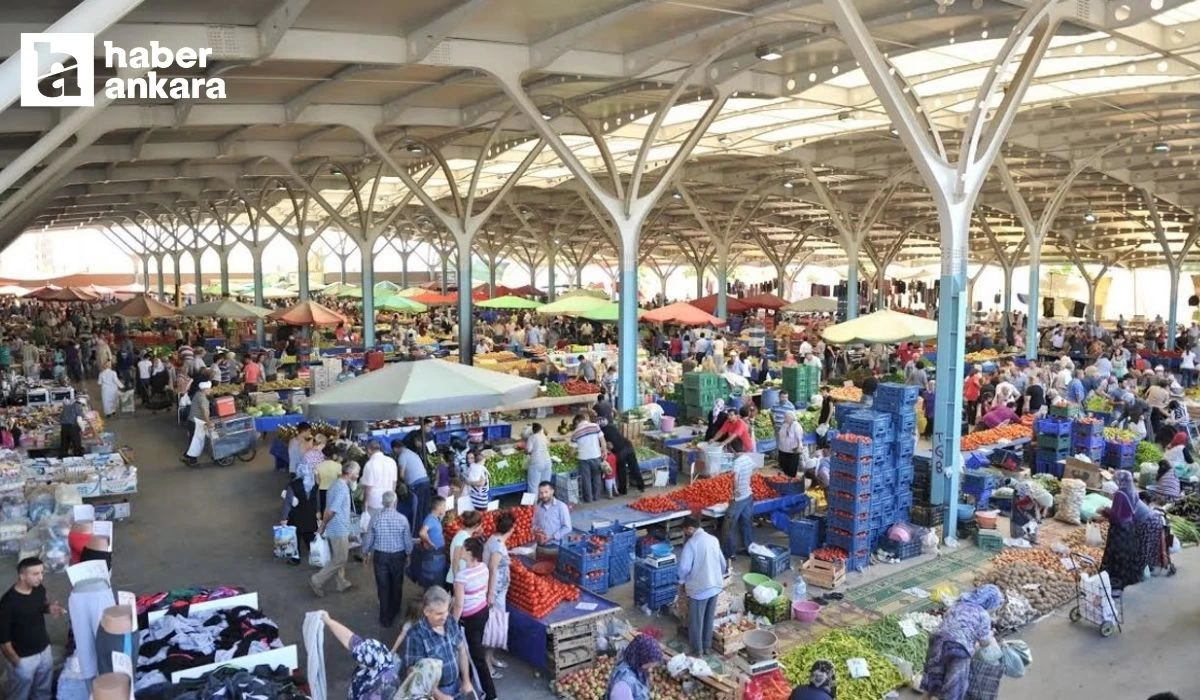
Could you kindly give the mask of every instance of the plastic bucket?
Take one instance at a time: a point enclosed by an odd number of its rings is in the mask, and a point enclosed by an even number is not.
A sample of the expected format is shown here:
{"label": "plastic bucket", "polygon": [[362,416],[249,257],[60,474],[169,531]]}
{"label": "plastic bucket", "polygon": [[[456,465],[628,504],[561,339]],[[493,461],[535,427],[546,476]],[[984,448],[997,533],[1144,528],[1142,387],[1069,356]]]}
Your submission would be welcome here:
{"label": "plastic bucket", "polygon": [[793,618],[801,622],[813,622],[819,614],[821,606],[813,601],[799,600],[792,603],[792,610]]}
{"label": "plastic bucket", "polygon": [[761,410],[768,410],[776,406],[779,402],[779,398],[780,390],[773,388],[764,388],[761,397]]}
{"label": "plastic bucket", "polygon": [[664,432],[670,432],[674,430],[675,426],[675,417],[667,415],[662,415],[660,422],[660,429]]}

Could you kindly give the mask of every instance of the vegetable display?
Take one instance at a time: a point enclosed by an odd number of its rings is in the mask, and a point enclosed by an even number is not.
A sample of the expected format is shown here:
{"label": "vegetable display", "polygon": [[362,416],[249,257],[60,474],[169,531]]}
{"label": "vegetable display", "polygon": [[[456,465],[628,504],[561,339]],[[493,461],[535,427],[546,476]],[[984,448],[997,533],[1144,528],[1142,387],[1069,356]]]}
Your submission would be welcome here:
{"label": "vegetable display", "polygon": [[485,459],[485,464],[490,476],[490,484],[494,487],[504,486],[526,481],[527,475],[527,455],[521,451],[508,455],[494,455]]}
{"label": "vegetable display", "polygon": [[510,586],[507,599],[509,603],[537,618],[543,618],[564,601],[574,601],[579,599],[579,588],[550,576],[541,576],[528,569],[519,559],[510,559]]}
{"label": "vegetable display", "polygon": [[1155,464],[1163,458],[1164,454],[1163,450],[1156,443],[1149,441],[1140,441],[1135,451],[1135,463],[1140,464],[1149,462]]}
{"label": "vegetable display", "polygon": [[1129,430],[1112,427],[1108,427],[1104,429],[1104,437],[1107,442],[1112,442],[1130,444],[1137,442],[1138,438],[1136,434]]}
{"label": "vegetable display", "polygon": [[569,396],[566,389],[560,382],[549,382],[546,386],[546,395],[549,397],[562,397]]}
{"label": "vegetable display", "polygon": [[[838,672],[837,696],[839,700],[878,700],[905,683],[899,672],[886,658],[872,648],[868,643],[846,632],[834,630],[810,644],[795,647],[781,656],[779,662],[788,681],[795,685],[807,683],[812,665],[816,660],[823,659],[831,661]],[[845,661],[852,658],[861,658],[866,660],[870,675],[862,678],[851,678]]]}
{"label": "vegetable display", "polygon": [[1057,554],[1043,549],[1022,550],[1027,553],[1038,553],[1038,557],[1049,557],[1055,562],[1041,565],[1023,562],[1016,562],[1005,564],[997,564],[976,578],[975,582],[976,586],[988,583],[996,584],[1002,591],[1014,590],[1024,596],[1039,616],[1047,614],[1075,597],[1075,585],[1061,567]]}
{"label": "vegetable display", "polygon": [[[733,473],[726,473],[718,476],[697,481],[686,487],[669,492],[659,497],[641,498],[630,504],[631,508],[645,512],[660,513],[679,509],[679,506],[694,511],[730,501],[733,494]],[[767,481],[757,473],[751,476],[751,485],[753,500],[758,501],[778,498],[778,493],[768,485]],[[679,505],[669,510],[650,510],[650,508],[664,508],[665,504],[658,499],[668,500]]]}
{"label": "vegetable display", "polygon": [[862,392],[861,388],[855,387],[847,387],[837,386],[830,389],[830,397],[836,401],[859,402],[862,400]]}
{"label": "vegetable display", "polygon": [[1026,425],[1009,424],[990,429],[975,432],[963,436],[960,441],[961,450],[973,450],[986,446],[995,444],[1003,440],[1013,441],[1017,439],[1028,438],[1032,436],[1032,430]]}
{"label": "vegetable display", "polygon": [[1109,401],[1103,397],[1092,393],[1084,402],[1084,408],[1089,411],[1108,413],[1112,411],[1113,407]]}
{"label": "vegetable display", "polygon": [[562,385],[568,395],[579,395],[596,394],[601,391],[601,387],[597,384],[592,383],[579,379],[570,379]]}
{"label": "vegetable display", "polygon": [[631,508],[647,513],[656,514],[673,512],[681,510],[680,504],[672,499],[662,496],[650,496],[639,498],[630,504]]}
{"label": "vegetable display", "polygon": [[1191,493],[1184,496],[1173,503],[1170,508],[1170,512],[1175,515],[1185,518],[1194,522],[1200,522],[1200,495]]}
{"label": "vegetable display", "polygon": [[804,433],[807,434],[815,432],[819,424],[819,410],[815,408],[809,410],[799,411],[797,419]]}
{"label": "vegetable display", "polygon": [[836,563],[845,562],[847,558],[847,553],[842,549],[835,547],[821,547],[811,552],[811,557],[823,561]]}
{"label": "vegetable display", "polygon": [[[522,546],[533,542],[532,524],[533,516],[533,506],[519,506],[507,509],[515,518],[514,528],[509,537],[507,544],[510,548]],[[505,510],[485,511],[481,524],[481,533],[486,538],[495,533],[495,526],[496,520]],[[461,521],[456,513],[447,516],[444,526],[444,533],[447,539],[451,539],[461,528]]]}
{"label": "vegetable display", "polygon": [[1060,481],[1052,475],[1048,474],[1037,474],[1031,478],[1042,486],[1048,492],[1052,495],[1057,495],[1061,489]]}
{"label": "vegetable display", "polygon": [[1179,539],[1181,544],[1195,544],[1200,543],[1200,530],[1195,523],[1181,516],[1169,514],[1167,520],[1172,533]]}
{"label": "vegetable display", "polygon": [[[597,659],[580,670],[569,673],[551,683],[551,690],[556,696],[565,700],[593,700],[606,696],[608,684],[618,657],[606,656]],[[649,684],[653,700],[715,700],[717,696],[714,690],[705,685],[698,685],[686,691],[680,681],[671,678],[661,664],[651,670]],[[763,700],[771,700],[764,696]]]}
{"label": "vegetable display", "polygon": [[867,643],[874,649],[882,654],[895,656],[908,662],[918,669],[923,666],[928,646],[929,635],[923,631],[911,637],[906,637],[899,625],[899,616],[889,615],[873,623],[853,628],[848,631],[850,635]]}
{"label": "vegetable display", "polygon": [[767,411],[760,411],[755,417],[752,424],[754,439],[770,439],[775,437],[775,431],[771,413]]}

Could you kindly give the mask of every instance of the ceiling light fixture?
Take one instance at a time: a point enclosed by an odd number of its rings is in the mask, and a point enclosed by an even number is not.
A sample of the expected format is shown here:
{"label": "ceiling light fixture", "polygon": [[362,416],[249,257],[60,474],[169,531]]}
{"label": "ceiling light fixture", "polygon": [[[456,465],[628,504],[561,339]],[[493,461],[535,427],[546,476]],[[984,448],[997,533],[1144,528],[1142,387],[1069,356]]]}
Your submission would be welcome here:
{"label": "ceiling light fixture", "polygon": [[755,54],[758,59],[766,61],[773,61],[782,58],[782,54],[778,49],[764,45],[757,48]]}
{"label": "ceiling light fixture", "polygon": [[718,137],[718,142],[723,145],[728,145],[732,143],[732,139],[727,136],[723,135]]}
{"label": "ceiling light fixture", "polygon": [[1152,148],[1153,152],[1158,153],[1168,153],[1170,150],[1170,145],[1166,142],[1159,141],[1153,144]]}
{"label": "ceiling light fixture", "polygon": [[1086,224],[1095,224],[1097,220],[1095,213],[1089,208],[1083,215],[1083,219]]}
{"label": "ceiling light fixture", "polygon": [[680,192],[676,191],[671,194],[672,198],[678,200],[682,199],[682,195]]}
{"label": "ceiling light fixture", "polygon": [[783,187],[787,189],[791,189],[795,186],[794,182],[793,182],[789,180],[783,183]]}
{"label": "ceiling light fixture", "polygon": [[419,154],[424,152],[424,148],[419,144],[415,143],[411,143],[406,146],[406,151],[409,153]]}

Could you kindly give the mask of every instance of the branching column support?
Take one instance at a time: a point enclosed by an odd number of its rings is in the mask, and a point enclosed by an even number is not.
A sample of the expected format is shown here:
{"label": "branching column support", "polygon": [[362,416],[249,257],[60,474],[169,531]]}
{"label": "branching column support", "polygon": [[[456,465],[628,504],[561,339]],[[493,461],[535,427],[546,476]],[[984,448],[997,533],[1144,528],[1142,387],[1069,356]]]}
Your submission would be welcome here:
{"label": "branching column support", "polygon": [[[967,119],[955,163],[947,154],[938,130],[901,74],[878,49],[854,4],[843,0],[822,0],[862,68],[934,198],[939,214],[942,253],[936,374],[940,386],[952,388],[962,386],[966,312],[963,296],[965,286],[969,230],[973,208],[988,172],[996,158],[1028,88],[1065,11],[1060,0],[1035,0],[1016,24],[979,89]],[[949,475],[949,491],[944,502],[958,502],[962,393],[954,390],[938,392],[932,453],[936,489],[940,491],[939,476]],[[945,519],[945,532],[953,537],[958,526],[954,507],[950,507]],[[1001,84],[1019,53],[1021,61],[1002,91]],[[994,110],[988,108],[999,94],[1004,95]]]}
{"label": "branching column support", "polygon": [[779,244],[771,240],[768,235],[757,229],[752,234],[753,239],[758,243],[761,250],[773,266],[776,272],[779,296],[785,298],[789,288],[787,269],[798,257],[815,229],[811,228],[804,231],[798,236],[789,240],[780,248]]}
{"label": "branching column support", "polygon": [[[545,147],[545,141],[541,140],[530,149],[517,168],[483,206],[475,213],[478,189],[487,159],[482,156],[498,143],[502,125],[515,113],[515,108],[504,115],[490,131],[480,150],[481,155],[477,160],[471,176],[465,198],[459,196],[457,186],[452,186],[453,213],[446,212],[424,191],[422,187],[376,138],[373,125],[361,124],[348,125],[356,129],[363,140],[424,205],[428,210],[452,236],[457,246],[459,287],[458,307],[459,315],[459,354],[461,364],[471,364],[474,345],[472,335],[473,329],[471,287],[471,250],[476,235]],[[456,182],[441,153],[434,153],[436,164],[444,169],[449,182]]]}
{"label": "branching column support", "polygon": [[1178,331],[1178,298],[1182,264],[1200,236],[1200,208],[1193,212],[1191,228],[1179,252],[1173,252],[1165,235],[1165,231],[1156,198],[1146,190],[1142,190],[1142,196],[1147,206],[1150,217],[1149,223],[1164,255],[1170,276],[1170,292],[1168,318],[1167,349],[1175,350]]}
{"label": "branching column support", "polygon": [[[803,163],[809,182],[828,214],[831,223],[838,233],[849,263],[847,267],[847,320],[856,318],[859,312],[858,283],[859,261],[866,238],[904,179],[910,176],[913,168],[909,166],[891,175],[870,198],[860,216],[856,219],[835,197],[825,184],[819,178],[811,162],[807,161]],[[877,53],[877,49],[866,34],[866,42],[863,46]]]}
{"label": "branching column support", "polygon": [[[713,241],[716,253],[716,271],[718,276],[716,314],[717,318],[728,319],[728,274],[730,267],[730,252],[733,242],[743,234],[768,197],[764,194],[748,195],[740,199],[724,228],[718,231],[709,221],[707,217],[696,203],[688,190],[680,184],[677,189],[693,215],[706,233]],[[743,210],[749,205],[748,211]]]}
{"label": "branching column support", "polygon": [[906,229],[881,253],[868,241],[863,241],[863,250],[875,266],[876,308],[881,309],[885,308],[885,298],[884,287],[886,280],[886,270],[898,255],[911,229]]}
{"label": "branching column support", "polygon": [[708,246],[702,248],[693,240],[677,236],[676,241],[680,248],[683,258],[695,268],[697,284],[697,298],[704,297],[704,281],[705,273],[716,255],[715,241],[710,241]]}
{"label": "branching column support", "polygon": [[967,291],[967,298],[968,316],[974,312],[974,291],[977,281],[981,277],[988,267],[995,259],[994,251],[980,262],[979,266],[974,275],[969,276]]}
{"label": "branching column support", "polygon": [[1011,252],[1007,251],[1005,246],[1001,243],[991,227],[986,215],[982,212],[978,212],[976,217],[985,235],[991,244],[997,261],[1000,265],[1004,273],[1003,314],[1002,327],[1006,334],[1011,323],[1012,284],[1015,267],[1024,254],[1029,245],[1029,237],[1025,236],[1017,247]]}
{"label": "branching column support", "polygon": [[[1087,319],[1090,324],[1094,324],[1097,319],[1095,298],[1098,284],[1111,267],[1121,263],[1137,250],[1137,244],[1121,250],[1106,253],[1090,248],[1085,248],[1078,245],[1077,234],[1073,231],[1064,231],[1061,235],[1068,255],[1083,277],[1088,289],[1088,302]],[[1088,253],[1095,259],[1099,261],[1100,267],[1094,275],[1088,272],[1081,253]]]}
{"label": "branching column support", "polygon": [[[228,219],[217,219],[227,231],[247,247],[252,257],[252,280],[254,291],[254,304],[260,307],[264,305],[263,252],[272,239],[279,234],[281,226],[275,226],[271,233],[264,235],[262,229],[264,213],[254,200],[237,185],[236,181],[230,181],[229,185],[239,199],[247,218],[247,225],[243,232],[235,231],[230,224],[234,218],[231,212]],[[260,318],[256,323],[256,341],[259,346],[265,345],[265,331],[263,322]]]}
{"label": "branching column support", "polygon": [[1107,146],[1084,160],[1073,163],[1071,169],[1052,194],[1039,216],[1035,219],[1003,157],[996,160],[997,170],[1002,183],[1025,230],[1029,252],[1029,275],[1028,308],[1025,349],[1027,359],[1037,360],[1038,321],[1040,314],[1040,272],[1042,247],[1057,215],[1066,201],[1073,183],[1084,170],[1099,162],[1104,155],[1126,144],[1123,140]]}

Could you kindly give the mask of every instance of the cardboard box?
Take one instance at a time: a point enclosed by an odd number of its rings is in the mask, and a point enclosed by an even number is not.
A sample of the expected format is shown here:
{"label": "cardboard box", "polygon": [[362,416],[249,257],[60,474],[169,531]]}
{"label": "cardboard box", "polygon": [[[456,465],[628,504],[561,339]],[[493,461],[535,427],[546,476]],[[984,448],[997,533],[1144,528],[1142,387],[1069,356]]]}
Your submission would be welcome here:
{"label": "cardboard box", "polygon": [[1084,482],[1089,489],[1100,489],[1106,477],[1105,472],[1099,465],[1071,457],[1065,459],[1065,466],[1062,478],[1073,478]]}

